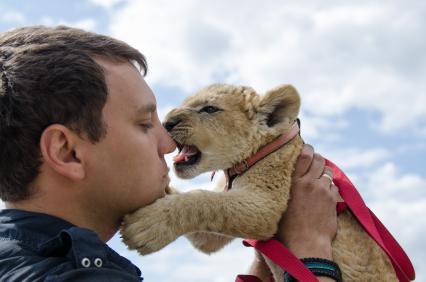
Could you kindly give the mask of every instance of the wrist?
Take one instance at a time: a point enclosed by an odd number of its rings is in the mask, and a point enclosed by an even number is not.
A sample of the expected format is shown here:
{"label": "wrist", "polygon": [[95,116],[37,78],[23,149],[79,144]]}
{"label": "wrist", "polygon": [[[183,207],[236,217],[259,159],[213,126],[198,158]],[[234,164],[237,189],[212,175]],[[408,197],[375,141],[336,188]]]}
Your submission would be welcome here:
{"label": "wrist", "polygon": [[270,270],[262,256],[257,251],[254,259],[251,265],[249,270],[249,274],[257,277],[263,281],[270,281],[272,274]]}
{"label": "wrist", "polygon": [[326,259],[331,260],[333,259],[332,252],[332,246],[331,242],[328,238],[314,237],[316,238],[311,238],[303,240],[301,238],[290,241],[286,243],[287,247],[291,250],[293,254],[299,258],[313,257],[322,258]]}
{"label": "wrist", "polygon": [[[333,281],[342,282],[342,273],[338,264],[333,261],[325,259],[317,258],[305,258],[300,260],[316,277],[321,277],[320,281]],[[284,282],[294,282],[296,281],[289,273],[285,272],[284,275]]]}

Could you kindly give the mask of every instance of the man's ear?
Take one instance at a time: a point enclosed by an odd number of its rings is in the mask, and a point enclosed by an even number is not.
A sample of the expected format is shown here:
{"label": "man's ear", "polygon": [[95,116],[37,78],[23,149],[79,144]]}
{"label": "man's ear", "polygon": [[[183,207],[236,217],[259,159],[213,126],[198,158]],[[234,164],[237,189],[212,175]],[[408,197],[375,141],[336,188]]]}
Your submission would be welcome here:
{"label": "man's ear", "polygon": [[261,99],[257,108],[257,117],[260,124],[272,128],[280,130],[285,130],[289,128],[297,118],[301,104],[300,97],[296,89],[290,85],[281,85],[267,92]]}
{"label": "man's ear", "polygon": [[63,125],[59,124],[53,124],[46,128],[43,132],[40,139],[40,147],[41,153],[44,163],[59,174],[74,181],[82,180],[85,176],[85,172],[84,167],[79,155],[78,144],[79,136],[74,132]]}

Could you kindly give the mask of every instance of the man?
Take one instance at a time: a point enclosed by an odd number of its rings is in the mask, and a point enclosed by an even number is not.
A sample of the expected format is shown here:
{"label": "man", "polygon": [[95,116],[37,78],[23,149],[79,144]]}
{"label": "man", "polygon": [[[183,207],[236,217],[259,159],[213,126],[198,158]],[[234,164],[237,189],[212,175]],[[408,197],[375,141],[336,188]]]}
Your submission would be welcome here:
{"label": "man", "polygon": [[[141,274],[138,268],[104,244],[118,231],[123,216],[164,196],[169,180],[164,155],[175,150],[175,144],[162,126],[157,114],[155,97],[143,78],[147,70],[145,59],[139,51],[118,40],[72,28],[25,27],[0,34],[0,196],[7,206],[0,213],[0,281],[140,281]],[[335,203],[338,196],[335,188],[324,174],[330,175],[329,169],[324,166],[324,159],[313,152],[312,147],[306,146],[297,164],[292,191],[293,198],[276,236],[299,257],[319,257],[332,259],[331,243],[336,231]],[[265,281],[271,277],[263,261],[255,259],[250,272]],[[320,277],[321,281],[334,281],[324,277]]]}

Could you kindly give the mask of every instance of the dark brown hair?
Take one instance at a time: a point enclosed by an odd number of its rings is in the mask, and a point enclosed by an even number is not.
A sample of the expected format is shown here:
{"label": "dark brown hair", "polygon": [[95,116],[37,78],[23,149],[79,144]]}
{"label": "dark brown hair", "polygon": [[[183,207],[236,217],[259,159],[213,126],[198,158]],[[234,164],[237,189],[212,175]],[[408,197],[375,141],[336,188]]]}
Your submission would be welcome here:
{"label": "dark brown hair", "polygon": [[98,57],[120,62],[130,62],[137,65],[145,76],[147,69],[145,58],[140,52],[123,42],[110,37],[63,26],[53,28],[40,26],[19,28],[0,34],[0,198],[5,201],[16,201],[28,198],[32,194],[28,186],[38,174],[41,163],[41,155],[39,147],[39,140],[44,129],[51,124],[62,124],[80,134],[85,133],[92,142],[97,142],[105,135],[106,131],[102,118],[102,110],[106,102],[108,93],[103,70],[93,59]]}

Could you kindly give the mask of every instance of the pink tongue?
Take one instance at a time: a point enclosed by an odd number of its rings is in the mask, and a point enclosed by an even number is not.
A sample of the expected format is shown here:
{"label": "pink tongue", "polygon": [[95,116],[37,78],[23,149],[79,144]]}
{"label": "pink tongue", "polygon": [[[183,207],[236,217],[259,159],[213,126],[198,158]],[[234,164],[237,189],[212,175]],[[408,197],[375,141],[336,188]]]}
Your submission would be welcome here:
{"label": "pink tongue", "polygon": [[175,163],[179,163],[185,161],[187,161],[189,157],[197,154],[198,153],[197,149],[193,146],[185,145],[180,153],[173,158],[173,160]]}

